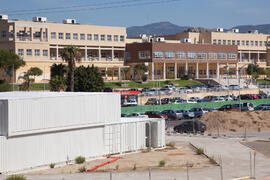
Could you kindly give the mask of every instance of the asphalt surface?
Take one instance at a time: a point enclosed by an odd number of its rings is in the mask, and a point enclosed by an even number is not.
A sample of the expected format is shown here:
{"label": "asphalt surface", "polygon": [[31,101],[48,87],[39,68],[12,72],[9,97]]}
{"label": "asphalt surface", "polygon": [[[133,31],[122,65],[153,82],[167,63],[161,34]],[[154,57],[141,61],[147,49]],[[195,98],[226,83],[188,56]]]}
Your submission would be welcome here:
{"label": "asphalt surface", "polygon": [[261,153],[269,158],[270,158],[270,141],[258,140],[251,142],[243,142],[242,144],[248,147],[249,147],[254,150],[260,153]]}

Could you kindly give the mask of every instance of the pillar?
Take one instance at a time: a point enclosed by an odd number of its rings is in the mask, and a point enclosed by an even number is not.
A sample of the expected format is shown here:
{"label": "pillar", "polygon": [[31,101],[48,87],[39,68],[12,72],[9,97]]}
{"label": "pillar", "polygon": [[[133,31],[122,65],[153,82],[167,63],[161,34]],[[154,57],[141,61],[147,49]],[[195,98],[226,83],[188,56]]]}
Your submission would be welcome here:
{"label": "pillar", "polygon": [[209,77],[209,62],[207,62],[206,66],[207,64],[206,71],[206,75],[208,79]]}
{"label": "pillar", "polygon": [[236,67],[236,77],[238,80],[239,76],[239,67],[237,62]]}
{"label": "pillar", "polygon": [[258,62],[260,62],[260,54],[258,50]]}
{"label": "pillar", "polygon": [[43,41],[43,28],[40,28],[40,40]]}
{"label": "pillar", "polygon": [[242,62],[242,51],[240,51],[240,62]]}
{"label": "pillar", "polygon": [[87,46],[85,46],[85,61],[87,61]]}
{"label": "pillar", "polygon": [[166,80],[166,63],[164,61],[163,66],[163,79]]}
{"label": "pillar", "polygon": [[58,45],[56,45],[56,60],[58,60]]}
{"label": "pillar", "polygon": [[118,80],[121,80],[121,67],[118,67]]}
{"label": "pillar", "polygon": [[251,61],[251,54],[249,50],[249,57],[248,61]]}
{"label": "pillar", "polygon": [[175,62],[174,73],[175,73],[174,77],[175,75],[175,79],[177,79],[177,62]]}
{"label": "pillar", "polygon": [[218,79],[220,79],[220,66],[218,62],[217,64],[216,77]]}
{"label": "pillar", "polygon": [[154,80],[156,78],[154,77],[155,75],[154,62],[152,62],[151,67],[152,71],[151,69],[152,80]]}
{"label": "pillar", "polygon": [[32,42],[33,38],[33,29],[34,28],[30,27],[30,37],[31,35],[30,39]]}
{"label": "pillar", "polygon": [[112,61],[114,61],[114,47],[112,47],[112,53],[111,51],[112,55],[111,54],[112,58],[111,56]]}
{"label": "pillar", "polygon": [[188,75],[188,62],[186,60],[185,69],[185,75]]}
{"label": "pillar", "polygon": [[196,79],[199,79],[199,64],[200,63],[196,62]]}
{"label": "pillar", "polygon": [[98,55],[99,59],[98,59],[100,62],[101,58],[101,47],[99,47],[98,51]]}
{"label": "pillar", "polygon": [[107,72],[108,68],[106,66],[105,71],[105,79],[107,80],[108,77]]}

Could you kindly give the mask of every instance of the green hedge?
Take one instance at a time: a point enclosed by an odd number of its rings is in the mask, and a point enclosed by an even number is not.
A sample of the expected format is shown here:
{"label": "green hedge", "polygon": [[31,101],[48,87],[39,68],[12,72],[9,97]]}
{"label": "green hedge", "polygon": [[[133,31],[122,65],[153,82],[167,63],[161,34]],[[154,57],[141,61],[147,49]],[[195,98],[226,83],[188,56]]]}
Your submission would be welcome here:
{"label": "green hedge", "polygon": [[[143,113],[147,111],[162,111],[168,109],[173,109],[188,110],[195,107],[199,107],[212,108],[214,109],[219,108],[224,105],[231,104],[235,104],[239,103],[239,101],[227,101],[225,102],[215,102],[197,103],[189,103],[175,104],[161,105],[145,106],[127,107],[122,107],[121,109],[121,113],[126,114],[134,113],[135,112],[139,113]],[[240,102],[251,102],[254,106],[255,107],[261,104],[270,104],[270,99],[259,99],[257,100],[244,100]]]}

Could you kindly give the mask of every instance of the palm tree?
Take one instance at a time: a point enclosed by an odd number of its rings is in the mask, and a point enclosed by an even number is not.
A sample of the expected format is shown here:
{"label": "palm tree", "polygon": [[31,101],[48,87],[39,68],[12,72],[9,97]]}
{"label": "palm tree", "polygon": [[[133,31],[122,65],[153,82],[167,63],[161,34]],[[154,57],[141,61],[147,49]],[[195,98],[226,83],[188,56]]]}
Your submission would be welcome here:
{"label": "palm tree", "polygon": [[144,73],[145,74],[146,71],[147,73],[147,67],[143,64],[136,64],[134,67],[134,69],[135,75],[139,76],[139,80],[142,81],[142,77]]}
{"label": "palm tree", "polygon": [[127,74],[129,73],[130,69],[131,68],[123,68],[122,70],[121,68],[122,75],[124,78],[124,80],[127,80]]}
{"label": "palm tree", "polygon": [[81,61],[81,53],[79,48],[74,46],[69,46],[65,47],[62,54],[62,58],[64,61],[68,63],[68,75],[70,80],[69,87],[70,91],[73,92],[74,90],[74,74],[76,66],[76,61],[79,62]]}

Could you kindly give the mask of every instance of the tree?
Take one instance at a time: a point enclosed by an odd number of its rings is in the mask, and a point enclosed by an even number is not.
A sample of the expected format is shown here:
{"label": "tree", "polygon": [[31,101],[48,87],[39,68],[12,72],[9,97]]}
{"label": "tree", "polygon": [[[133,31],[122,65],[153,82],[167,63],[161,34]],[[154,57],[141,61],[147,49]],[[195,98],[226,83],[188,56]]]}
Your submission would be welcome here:
{"label": "tree", "polygon": [[61,91],[65,91],[66,87],[66,85],[65,78],[61,77],[57,75],[53,77],[52,77],[49,82],[50,86],[50,90],[52,91],[56,91],[60,92]]}
{"label": "tree", "polygon": [[[40,68],[36,67],[32,67],[25,73],[24,74],[24,75],[19,77],[19,79],[23,79],[24,81],[20,87],[21,90],[28,90],[29,92],[31,85],[31,83],[34,83],[35,81],[35,77],[38,76],[42,75],[43,71]],[[33,77],[34,77],[34,78],[30,78]]]}
{"label": "tree", "polygon": [[74,46],[69,46],[64,48],[62,55],[63,60],[67,62],[68,64],[68,75],[69,81],[68,88],[72,93],[74,90],[74,74],[76,67],[76,61],[79,62],[81,61],[81,54],[80,49]]}
{"label": "tree", "polygon": [[146,73],[144,72],[147,72],[147,67],[143,64],[136,64],[134,67],[135,76],[138,76],[140,81],[142,81],[142,75]]}
{"label": "tree", "polygon": [[130,68],[123,68],[122,70],[121,68],[121,73],[124,78],[122,79],[127,80],[127,76],[130,70]]}
{"label": "tree", "polygon": [[0,69],[4,70],[7,74],[9,78],[9,81],[11,81],[11,77],[13,76],[13,70],[15,71],[20,68],[20,67],[25,65],[25,63],[22,58],[21,58],[17,55],[16,54],[9,51],[4,50],[0,49]]}
{"label": "tree", "polygon": [[75,76],[74,91],[79,92],[103,92],[104,86],[104,82],[102,77],[98,70],[98,68],[93,66],[83,67],[85,66],[81,66],[75,69]]}
{"label": "tree", "polygon": [[53,64],[50,69],[50,75],[51,79],[57,76],[64,78],[65,78],[68,71],[68,70],[67,66],[61,63],[62,64]]}
{"label": "tree", "polygon": [[247,74],[252,76],[252,79],[256,81],[257,78],[258,80],[259,76],[260,75],[265,75],[266,73],[264,69],[259,67],[257,64],[249,64],[247,70],[246,69]]}
{"label": "tree", "polygon": [[113,71],[109,69],[109,70],[106,71],[107,76],[111,76],[113,81]]}

